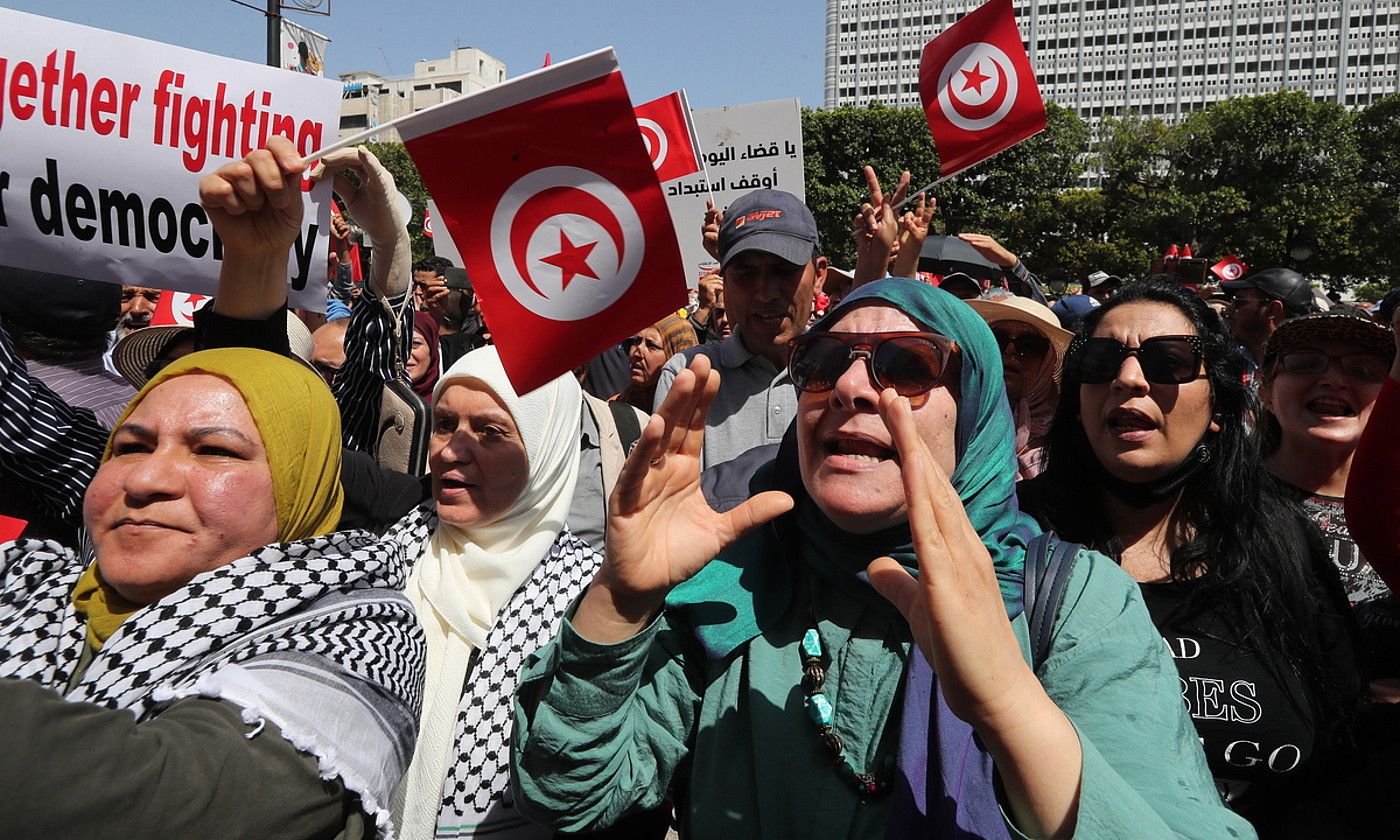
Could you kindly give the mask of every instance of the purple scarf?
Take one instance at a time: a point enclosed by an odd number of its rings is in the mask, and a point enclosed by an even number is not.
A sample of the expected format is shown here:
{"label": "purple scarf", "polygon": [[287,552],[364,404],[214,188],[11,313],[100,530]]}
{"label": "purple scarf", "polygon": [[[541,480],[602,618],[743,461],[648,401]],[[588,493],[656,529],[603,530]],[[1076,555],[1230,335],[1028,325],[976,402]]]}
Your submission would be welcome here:
{"label": "purple scarf", "polygon": [[992,758],[978,740],[971,726],[954,715],[948,706],[931,666],[915,645],[905,676],[894,797],[887,835],[891,840],[910,838],[937,838],[941,840],[1007,840],[1011,838],[995,795]]}

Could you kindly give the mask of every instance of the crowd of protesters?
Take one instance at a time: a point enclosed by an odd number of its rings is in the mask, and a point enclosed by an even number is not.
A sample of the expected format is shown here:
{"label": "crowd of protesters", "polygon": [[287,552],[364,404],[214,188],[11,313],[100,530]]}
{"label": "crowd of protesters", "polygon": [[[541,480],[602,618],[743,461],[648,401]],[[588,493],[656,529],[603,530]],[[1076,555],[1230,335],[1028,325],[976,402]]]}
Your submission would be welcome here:
{"label": "crowd of protesters", "polygon": [[0,515],[11,539],[0,550],[0,834],[16,837],[862,837],[1400,837],[1391,799],[1400,775],[1400,462],[1396,298],[1372,308],[1333,305],[1296,272],[1275,266],[1205,287],[1167,271],[1044,281],[990,235],[956,237],[988,269],[980,278],[926,256],[937,209],[922,193],[905,207],[908,173],[888,196],[868,168],[869,201],[851,209],[857,261],[849,272],[829,265],[811,211],[793,194],[761,189],[707,212],[698,232],[716,267],[700,277],[692,305],[645,327],[577,370],[521,395],[506,375],[469,276],[441,258],[413,262],[391,175],[363,146],[327,154],[310,175],[335,182],[326,314],[289,310],[283,266],[300,228],[302,162],[292,144],[279,138],[201,180],[198,195],[224,245],[217,293],[187,327],[150,325],[161,291],[0,267]]}

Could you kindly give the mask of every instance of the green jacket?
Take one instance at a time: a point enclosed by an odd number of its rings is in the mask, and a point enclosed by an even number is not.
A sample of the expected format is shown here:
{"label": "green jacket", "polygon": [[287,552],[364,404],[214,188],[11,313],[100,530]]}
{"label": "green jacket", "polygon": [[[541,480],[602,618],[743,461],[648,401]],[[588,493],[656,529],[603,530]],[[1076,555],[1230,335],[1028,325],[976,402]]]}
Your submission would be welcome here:
{"label": "green jacket", "polygon": [[[823,589],[814,600],[803,580],[793,608],[777,625],[721,661],[707,661],[675,614],[668,611],[632,639],[610,646],[588,642],[566,620],[558,638],[527,661],[517,699],[513,744],[513,781],[518,806],[526,815],[566,831],[606,826],[625,813],[658,806],[674,783],[681,816],[693,838],[885,838],[891,799],[862,805],[831,765],[801,704],[799,639],[809,625],[809,602],[831,659],[825,692],[835,705],[835,726],[854,765],[870,768],[893,753],[899,722],[891,718],[911,644],[904,620],[892,609]],[[1137,585],[1106,557],[1086,550],[1075,562],[1049,656],[1037,673],[1044,687],[1073,723],[1081,738],[1083,763],[1077,838],[1255,837],[1251,826],[1220,803],[1180,694],[1177,671],[1141,600]],[[1029,650],[1024,616],[1012,621],[1024,653]]]}

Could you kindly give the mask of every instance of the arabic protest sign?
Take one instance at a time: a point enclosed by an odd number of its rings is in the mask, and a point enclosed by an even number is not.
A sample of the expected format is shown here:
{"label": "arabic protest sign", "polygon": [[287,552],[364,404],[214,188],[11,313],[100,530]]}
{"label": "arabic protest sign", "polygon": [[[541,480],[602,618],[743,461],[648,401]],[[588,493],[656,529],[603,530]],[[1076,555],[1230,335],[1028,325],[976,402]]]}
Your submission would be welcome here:
{"label": "arabic protest sign", "polygon": [[[216,56],[0,8],[0,263],[98,280],[212,295],[217,283],[223,247],[197,197],[199,178],[263,145],[273,132],[289,137],[304,156],[334,139],[339,113],[339,82]],[[302,229],[288,263],[291,305],[320,311],[325,308],[325,257],[329,227],[330,183],[328,179],[302,193],[306,205]]]}
{"label": "arabic protest sign", "polygon": [[[745,193],[764,188],[782,189],[805,200],[805,175],[799,105],[797,99],[784,99],[691,112],[716,206],[723,208]],[[709,195],[704,171],[664,185],[689,284],[693,287],[704,270],[718,266],[701,245],[700,229]]]}

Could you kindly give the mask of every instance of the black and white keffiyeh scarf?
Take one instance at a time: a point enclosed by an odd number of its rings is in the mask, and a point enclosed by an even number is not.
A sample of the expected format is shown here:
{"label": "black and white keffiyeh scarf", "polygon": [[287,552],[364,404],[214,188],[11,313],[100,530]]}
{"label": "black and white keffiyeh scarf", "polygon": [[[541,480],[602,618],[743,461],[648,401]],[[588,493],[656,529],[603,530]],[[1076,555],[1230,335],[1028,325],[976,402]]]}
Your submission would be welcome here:
{"label": "black and white keffiyeh scarf", "polygon": [[[247,724],[270,719],[296,748],[318,757],[322,778],[337,779],[360,797],[364,811],[375,818],[381,838],[393,835],[386,806],[410,758],[420,710],[426,654],[422,634],[410,603],[400,592],[408,575],[409,545],[354,531],[263,547],[230,564],[195,577],[181,589],[130,616],[95,655],[65,699],[130,711],[138,722],[148,720],[179,699],[198,696],[222,699],[241,707]],[[52,542],[20,541],[0,552],[0,676],[31,680],[63,693],[82,659],[85,624],[70,602],[74,585],[90,561]]]}
{"label": "black and white keffiyeh scarf", "polygon": [[[439,838],[548,836],[552,833],[530,823],[516,809],[510,795],[509,770],[514,697],[525,658],[556,638],[565,610],[585,589],[602,561],[598,553],[564,527],[541,560],[499,614],[482,647],[472,655],[454,728],[455,758],[446,774],[435,836]],[[438,521],[430,501],[389,531],[399,543],[425,545]]]}

